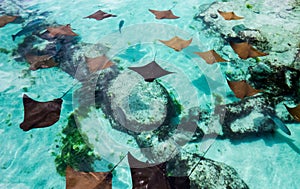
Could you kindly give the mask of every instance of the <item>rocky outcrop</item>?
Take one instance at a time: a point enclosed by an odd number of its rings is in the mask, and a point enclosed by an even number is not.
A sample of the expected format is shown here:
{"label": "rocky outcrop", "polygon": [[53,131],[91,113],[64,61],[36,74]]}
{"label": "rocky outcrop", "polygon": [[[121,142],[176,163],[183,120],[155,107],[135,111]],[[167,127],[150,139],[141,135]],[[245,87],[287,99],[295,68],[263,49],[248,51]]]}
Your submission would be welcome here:
{"label": "rocky outcrop", "polygon": [[245,182],[241,179],[235,169],[223,163],[197,156],[190,154],[184,153],[177,156],[172,160],[168,162],[167,166],[167,170],[170,171],[169,175],[179,176],[190,175],[189,177],[190,181],[191,189],[216,188],[223,189],[229,188],[236,189],[247,189],[249,188]]}
{"label": "rocky outcrop", "polygon": [[[283,2],[275,2],[270,0],[258,2],[254,1],[242,1],[234,0],[229,2],[224,2],[214,3],[207,8],[200,8],[200,13],[194,17],[195,19],[205,23],[207,25],[207,29],[212,33],[216,33],[222,36],[226,41],[237,40],[247,41],[261,51],[269,53],[269,55],[258,59],[264,62],[268,61],[275,66],[282,66],[282,65],[297,69],[300,69],[300,63],[297,57],[300,42],[299,23],[299,17],[300,13],[298,4],[291,0]],[[227,21],[217,12],[220,11],[229,12],[233,11],[239,16],[243,17],[244,19]],[[222,50],[224,54],[228,56],[231,60],[236,58],[229,49],[228,52],[227,47]]]}

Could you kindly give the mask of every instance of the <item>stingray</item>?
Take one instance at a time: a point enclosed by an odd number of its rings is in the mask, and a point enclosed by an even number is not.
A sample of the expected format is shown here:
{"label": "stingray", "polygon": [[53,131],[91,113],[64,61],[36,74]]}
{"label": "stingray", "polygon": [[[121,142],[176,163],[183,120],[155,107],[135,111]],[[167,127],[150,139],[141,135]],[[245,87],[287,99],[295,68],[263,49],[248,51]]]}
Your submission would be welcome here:
{"label": "stingray", "polygon": [[172,11],[170,10],[165,10],[161,11],[149,9],[150,12],[154,14],[156,19],[177,19],[181,17],[179,17],[174,15]]}
{"label": "stingray", "polygon": [[76,171],[69,166],[67,166],[66,171],[66,189],[112,189],[112,178],[113,176],[111,172],[82,172]]}
{"label": "stingray", "polygon": [[98,20],[102,20],[106,18],[112,17],[116,17],[116,15],[111,14],[103,12],[103,11],[100,10],[84,18],[92,18]]}
{"label": "stingray", "polygon": [[18,16],[14,16],[4,15],[2,16],[0,16],[0,28],[3,27],[9,23],[10,23],[16,20],[17,17],[18,19]]}
{"label": "stingray", "polygon": [[238,16],[233,12],[223,12],[218,10],[218,13],[226,20],[239,20],[244,18],[239,16]]}
{"label": "stingray", "polygon": [[240,81],[228,81],[227,79],[227,82],[229,86],[234,93],[237,98],[243,99],[245,97],[252,96],[262,91],[260,90],[255,89],[244,80]]}
{"label": "stingray", "polygon": [[209,50],[211,51],[201,52],[196,52],[194,53],[198,55],[202,58],[209,64],[211,64],[219,62],[228,62],[228,61],[224,59],[218,54],[213,50]]}
{"label": "stingray", "polygon": [[60,115],[62,102],[63,102],[61,98],[46,102],[39,102],[32,99],[25,94],[23,95],[24,115],[24,121],[20,124],[20,128],[24,130],[24,131],[28,131],[34,128],[42,128],[51,126],[56,123],[59,119]]}
{"label": "stingray", "polygon": [[36,55],[28,54],[26,55],[25,56],[26,60],[30,63],[30,70],[36,70],[40,68],[48,68],[53,67],[59,65],[53,60],[52,55],[46,55],[38,56]]}
{"label": "stingray", "polygon": [[291,108],[284,104],[289,113],[291,114],[296,121],[300,122],[300,104],[293,108]]}
{"label": "stingray", "polygon": [[94,58],[91,58],[85,57],[86,62],[88,66],[89,70],[91,73],[111,67],[114,64],[104,55],[100,56]]}
{"label": "stingray", "polygon": [[166,41],[162,40],[158,40],[163,43],[169,47],[175,50],[176,51],[180,51],[190,45],[192,41],[192,38],[188,40],[184,40],[180,38],[177,36],[176,36],[171,39]]}
{"label": "stingray", "polygon": [[165,70],[158,65],[155,61],[155,60],[151,62],[144,66],[138,67],[127,67],[130,69],[136,72],[142,76],[146,82],[152,82],[157,78],[173,73]]}
{"label": "stingray", "polygon": [[188,176],[180,177],[168,177],[166,173],[166,163],[163,163],[156,165],[151,164],[142,162],[133,157],[129,152],[128,155],[128,160],[130,167],[131,175],[132,179],[133,189],[139,189],[143,188],[156,189],[189,189],[190,187],[190,181]]}
{"label": "stingray", "polygon": [[77,36],[79,35],[73,32],[71,27],[70,24],[68,24],[64,26],[54,27],[48,27],[47,30],[48,31],[50,36],[55,37],[60,35],[69,36]]}
{"label": "stingray", "polygon": [[230,44],[232,48],[238,55],[241,59],[253,58],[261,56],[265,56],[269,54],[265,53],[259,51],[253,47],[248,42],[236,43],[231,42]]}

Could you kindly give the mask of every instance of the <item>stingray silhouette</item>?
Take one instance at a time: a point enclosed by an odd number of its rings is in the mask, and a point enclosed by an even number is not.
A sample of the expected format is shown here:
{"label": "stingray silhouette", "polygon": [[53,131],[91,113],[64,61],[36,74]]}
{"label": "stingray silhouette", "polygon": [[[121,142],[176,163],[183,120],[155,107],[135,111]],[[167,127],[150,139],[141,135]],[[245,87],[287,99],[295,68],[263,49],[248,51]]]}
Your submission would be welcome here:
{"label": "stingray silhouette", "polygon": [[0,28],[3,27],[9,23],[13,22],[19,17],[17,16],[11,16],[7,15],[4,15],[0,16]]}
{"label": "stingray silhouette", "polygon": [[230,44],[232,48],[238,55],[241,59],[253,58],[261,56],[265,56],[269,54],[265,53],[259,51],[253,47],[248,42],[236,43],[230,42]]}
{"label": "stingray silhouette", "polygon": [[180,51],[185,48],[189,46],[191,44],[192,40],[192,38],[188,40],[184,40],[177,36],[173,37],[172,39],[168,40],[164,41],[166,40],[158,40],[163,43],[169,47],[175,50],[176,51]]}
{"label": "stingray silhouette", "polygon": [[76,171],[72,168],[69,166],[67,166],[66,171],[66,189],[111,189],[112,187],[112,178],[113,176],[111,172],[84,172]]}
{"label": "stingray silhouette", "polygon": [[289,113],[291,114],[296,121],[300,122],[300,105],[299,103],[296,107],[292,108],[291,108],[284,104]]}
{"label": "stingray silhouette", "polygon": [[86,62],[90,72],[92,73],[97,71],[105,69],[110,67],[114,64],[104,55],[100,56],[94,58],[91,58],[85,57]]}
{"label": "stingray silhouette", "polygon": [[48,68],[53,67],[59,65],[53,60],[52,55],[43,55],[39,56],[30,54],[26,54],[25,56],[26,60],[30,63],[30,70],[36,70],[42,68]]}
{"label": "stingray silhouette", "polygon": [[42,128],[51,126],[56,123],[59,119],[60,115],[62,102],[63,102],[61,98],[46,102],[39,102],[32,99],[25,94],[23,95],[24,115],[24,121],[20,124],[20,128],[24,130],[24,131],[28,131],[34,128]]}
{"label": "stingray silhouette", "polygon": [[116,15],[111,14],[101,11],[103,10],[99,10],[94,13],[84,18],[91,18],[97,20],[102,20],[106,18],[112,17],[116,17]]}
{"label": "stingray silhouette", "polygon": [[180,177],[168,177],[166,173],[166,163],[163,163],[156,165],[151,164],[142,162],[133,157],[129,152],[128,155],[128,160],[130,167],[131,174],[133,186],[133,189],[140,189],[144,188],[155,189],[189,189],[190,187],[190,181],[188,176]]}
{"label": "stingray silhouette", "polygon": [[242,99],[249,96],[252,96],[262,91],[260,90],[255,89],[244,80],[238,81],[229,81],[227,80],[229,86],[234,93],[237,98],[241,98]]}
{"label": "stingray silhouette", "polygon": [[144,66],[138,67],[127,67],[130,69],[136,72],[142,76],[146,82],[152,82],[157,78],[173,73],[165,70],[158,65],[155,61],[154,59],[153,61],[148,64]]}
{"label": "stingray silhouette", "polygon": [[209,64],[211,64],[221,62],[228,62],[228,61],[224,59],[217,53],[213,50],[209,50],[211,51],[201,52],[196,52],[194,53],[198,55],[203,59]]}
{"label": "stingray silhouette", "polygon": [[70,36],[77,36],[79,35],[73,32],[70,24],[68,24],[64,26],[52,27],[48,27],[47,30],[48,31],[50,36],[52,37],[61,36],[59,35]]}
{"label": "stingray silhouette", "polygon": [[170,10],[165,10],[161,11],[149,9],[149,11],[153,14],[154,14],[156,19],[176,19],[181,18],[177,16],[173,14],[174,13]]}
{"label": "stingray silhouette", "polygon": [[239,16],[238,16],[233,12],[223,12],[218,10],[218,13],[226,20],[239,20],[244,18]]}

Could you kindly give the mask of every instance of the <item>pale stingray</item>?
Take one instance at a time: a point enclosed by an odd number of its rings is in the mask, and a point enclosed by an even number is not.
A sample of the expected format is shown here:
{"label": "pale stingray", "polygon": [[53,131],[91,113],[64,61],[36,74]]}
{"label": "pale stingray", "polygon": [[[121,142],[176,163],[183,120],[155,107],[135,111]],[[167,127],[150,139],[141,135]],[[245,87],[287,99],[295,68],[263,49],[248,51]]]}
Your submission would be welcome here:
{"label": "pale stingray", "polygon": [[174,13],[170,10],[165,10],[161,11],[149,9],[150,12],[154,14],[156,19],[176,19],[181,18],[177,16],[173,14]]}
{"label": "pale stingray", "polygon": [[224,59],[217,53],[216,52],[215,50],[209,50],[211,51],[201,52],[195,52],[195,54],[199,55],[201,58],[205,60],[208,64],[212,64],[220,62],[228,62],[228,61]]}
{"label": "pale stingray", "polygon": [[180,51],[185,48],[189,46],[191,44],[192,40],[192,38],[188,40],[181,39],[180,37],[176,36],[171,39],[169,40],[158,40],[163,43],[169,47],[175,50],[176,51]]}

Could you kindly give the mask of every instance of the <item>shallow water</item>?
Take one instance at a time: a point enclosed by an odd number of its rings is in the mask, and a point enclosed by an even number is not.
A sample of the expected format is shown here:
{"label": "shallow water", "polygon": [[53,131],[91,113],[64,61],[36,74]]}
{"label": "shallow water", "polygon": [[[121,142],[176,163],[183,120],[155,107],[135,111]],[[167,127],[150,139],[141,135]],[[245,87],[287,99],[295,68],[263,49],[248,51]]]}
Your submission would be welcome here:
{"label": "shallow water", "polygon": [[[204,27],[192,18],[198,13],[198,6],[206,6],[214,1],[191,0],[183,2],[141,1],[137,0],[125,1],[60,1],[47,0],[42,2],[33,0],[23,1],[2,0],[0,11],[14,12],[17,8],[19,13],[25,19],[25,23],[44,16],[40,14],[49,10],[49,15],[45,17],[49,23],[70,24],[76,33],[80,35],[80,42],[93,44],[100,43],[104,44],[110,48],[107,54],[112,60],[119,60],[118,67],[123,68],[130,66],[140,66],[150,62],[154,59],[164,68],[177,74],[162,77],[158,81],[183,105],[183,115],[187,114],[189,109],[196,107],[206,110],[213,106],[213,94],[221,95],[226,103],[237,100],[227,96],[230,91],[220,65],[209,65],[192,53],[196,51],[206,51],[220,46],[220,40],[196,29]],[[27,62],[16,62],[17,55],[0,53],[0,94],[1,98],[0,115],[1,122],[0,129],[0,147],[1,177],[0,188],[65,188],[65,178],[60,176],[56,171],[53,152],[58,152],[57,144],[61,137],[61,131],[67,123],[67,118],[76,107],[72,92],[76,90],[77,86],[68,93],[64,98],[60,120],[52,127],[40,129],[34,129],[28,132],[22,131],[19,126],[23,119],[23,110],[22,97],[25,93],[32,98],[41,101],[46,101],[58,98],[76,83],[75,79],[59,68],[40,69],[36,71],[30,71]],[[241,140],[216,140],[206,155],[207,158],[222,162],[235,168],[241,178],[247,183],[250,188],[298,188],[300,175],[299,168],[300,129],[299,124],[287,124],[293,135],[288,137],[280,131],[260,137],[251,137]],[[95,152],[105,157],[102,161],[95,163],[96,171],[107,171],[107,165],[111,162],[116,163],[120,156],[130,151],[137,157],[144,158],[132,136],[110,128],[110,124],[100,110],[94,110],[82,123],[82,129],[89,138],[89,142],[95,147]],[[22,29],[22,24],[9,24],[0,29],[0,47],[11,52],[22,42],[24,36],[19,37],[13,42],[11,36]],[[121,166],[116,168],[116,174],[113,178],[113,188],[132,188],[129,165],[124,161]],[[185,39],[194,38],[190,48],[177,53],[156,40],[161,39],[166,40],[177,34]],[[174,20],[156,20],[152,14],[148,12],[148,8],[162,10],[171,8],[176,3],[172,10],[176,15],[180,15],[180,19]],[[114,18],[109,18],[99,21],[83,18],[99,9],[118,16]],[[100,131],[93,126],[96,119],[104,129]],[[120,20],[125,20],[121,35],[118,30]],[[191,152],[198,150],[190,145],[186,145],[186,149]],[[35,44],[41,48],[46,44]],[[95,138],[107,134],[100,140]],[[103,145],[108,137],[111,141]],[[133,142],[127,143],[128,139]]]}

